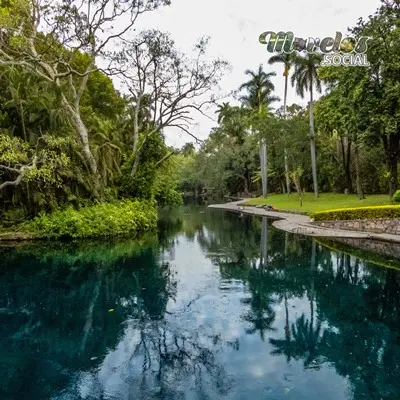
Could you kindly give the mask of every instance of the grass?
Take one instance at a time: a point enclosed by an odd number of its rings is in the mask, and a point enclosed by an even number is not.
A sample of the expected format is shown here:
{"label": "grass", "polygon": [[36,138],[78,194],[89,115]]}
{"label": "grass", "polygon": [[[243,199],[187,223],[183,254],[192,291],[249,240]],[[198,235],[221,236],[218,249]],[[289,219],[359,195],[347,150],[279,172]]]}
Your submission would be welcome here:
{"label": "grass", "polygon": [[392,204],[388,195],[366,195],[364,200],[359,200],[357,195],[349,194],[350,195],[331,193],[321,193],[318,199],[315,199],[313,193],[303,193],[303,204],[301,207],[297,193],[293,193],[291,194],[273,194],[269,195],[265,198],[261,197],[252,199],[242,204],[245,206],[268,205],[273,206],[279,210],[297,211],[309,213],[320,211],[353,207],[360,207],[371,206],[388,205]]}

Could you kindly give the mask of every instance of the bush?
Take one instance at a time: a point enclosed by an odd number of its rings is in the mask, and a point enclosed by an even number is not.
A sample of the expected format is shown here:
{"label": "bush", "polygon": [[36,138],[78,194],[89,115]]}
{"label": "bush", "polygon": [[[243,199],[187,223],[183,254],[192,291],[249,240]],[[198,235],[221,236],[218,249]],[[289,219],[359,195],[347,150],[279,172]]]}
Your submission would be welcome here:
{"label": "bush", "polygon": [[397,203],[400,203],[400,190],[397,190],[394,194],[392,200]]}
{"label": "bush", "polygon": [[183,197],[181,193],[171,188],[162,188],[162,189],[158,191],[155,195],[155,201],[156,199],[158,205],[161,206],[174,206],[178,207],[182,205],[183,203]]}
{"label": "bush", "polygon": [[318,212],[311,214],[311,219],[315,221],[347,220],[379,219],[388,218],[400,218],[400,205],[395,205],[393,206],[372,206],[368,207],[348,208],[334,210],[330,210]]}
{"label": "bush", "polygon": [[137,234],[156,228],[158,219],[156,205],[155,201],[124,200],[112,203],[103,203],[96,205],[82,208],[79,210],[69,207],[64,210],[54,212],[50,214],[41,214],[33,220],[20,225],[19,230],[32,233],[41,238],[76,238],[117,236]]}

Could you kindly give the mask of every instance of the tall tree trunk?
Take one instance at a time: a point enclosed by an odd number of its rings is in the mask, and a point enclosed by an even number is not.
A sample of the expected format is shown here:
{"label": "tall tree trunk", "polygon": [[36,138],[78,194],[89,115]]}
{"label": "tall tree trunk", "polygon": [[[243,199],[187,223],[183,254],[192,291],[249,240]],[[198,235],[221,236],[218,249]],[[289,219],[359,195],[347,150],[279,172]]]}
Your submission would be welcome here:
{"label": "tall tree trunk", "polygon": [[265,179],[265,197],[267,197],[268,193],[268,162],[267,149],[265,141],[265,139],[263,139],[263,155],[264,161]]}
{"label": "tall tree trunk", "polygon": [[287,149],[285,145],[284,152],[284,166],[285,170],[286,186],[286,190],[287,194],[289,194],[291,193],[290,184],[289,169],[288,162]]}
{"label": "tall tree trunk", "polygon": [[[287,194],[291,194],[290,187],[290,181],[289,172],[288,161],[286,144],[285,142],[284,151],[284,166],[285,170],[286,184]],[[285,80],[284,99],[284,117],[286,120],[287,114],[287,99],[288,79],[288,75],[286,72],[285,76]],[[285,73],[286,71],[286,66],[285,68]]]}
{"label": "tall tree trunk", "polygon": [[[267,171],[266,148],[265,139],[261,137],[260,142],[260,152],[261,172],[262,188],[263,198],[267,197]],[[258,111],[260,117],[261,115],[262,109],[261,102],[259,102]]]}
{"label": "tall tree trunk", "polygon": [[391,198],[395,192],[398,188],[398,164],[400,144],[399,139],[400,141],[400,132],[395,134],[391,134],[389,137],[389,144],[388,165],[388,169],[390,174],[389,189],[389,194]]}
{"label": "tall tree trunk", "polygon": [[131,177],[134,177],[138,168],[140,159],[140,153],[137,149],[134,158],[133,165],[131,171]]}
{"label": "tall tree trunk", "polygon": [[260,157],[261,171],[262,191],[262,195],[263,197],[267,197],[267,165],[266,152],[266,148],[265,139],[261,138],[263,139],[260,139]]}
{"label": "tall tree trunk", "polygon": [[347,137],[347,144],[346,163],[346,179],[349,192],[349,193],[353,193],[352,183],[351,172],[351,146],[352,142]]}
{"label": "tall tree trunk", "polygon": [[354,143],[354,156],[355,160],[356,178],[356,187],[358,196],[360,200],[366,199],[365,198],[361,184],[360,169],[359,149],[359,147],[358,143],[356,140]]}
{"label": "tall tree trunk", "polygon": [[95,191],[94,196],[97,198],[101,197],[101,182],[99,173],[97,163],[94,157],[90,148],[89,141],[89,135],[86,127],[84,123],[81,118],[80,113],[73,108],[65,98],[63,100],[63,107],[67,114],[71,123],[75,129],[82,146],[83,154],[91,173],[94,185],[94,189]]}
{"label": "tall tree trunk", "polygon": [[310,101],[309,110],[310,132],[310,146],[311,156],[312,172],[313,180],[314,194],[315,198],[318,198],[318,192],[317,173],[316,160],[315,137],[314,127],[313,104],[313,90],[312,86],[313,86],[312,78],[310,76]]}
{"label": "tall tree trunk", "polygon": [[351,172],[350,168],[351,166],[350,162],[351,160],[351,141],[346,137],[341,137],[340,140],[341,149],[342,157],[343,168],[345,176],[345,193],[350,192],[352,191]]}

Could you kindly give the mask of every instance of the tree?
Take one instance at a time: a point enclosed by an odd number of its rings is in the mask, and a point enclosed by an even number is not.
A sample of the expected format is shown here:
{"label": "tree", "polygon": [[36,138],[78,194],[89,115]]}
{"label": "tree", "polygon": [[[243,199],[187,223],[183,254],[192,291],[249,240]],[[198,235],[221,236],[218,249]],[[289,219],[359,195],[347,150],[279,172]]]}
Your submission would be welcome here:
{"label": "tree", "polygon": [[400,31],[398,24],[400,16],[400,6],[398,1],[385,0],[381,2],[381,7],[365,21],[361,18],[352,31],[355,36],[367,36],[372,38],[368,48],[368,61],[371,65],[362,69],[362,77],[358,77],[357,87],[354,91],[354,97],[358,100],[357,116],[363,129],[365,139],[370,142],[383,144],[389,176],[389,195],[392,196],[398,187],[398,163],[400,155],[400,122],[399,118],[400,104],[400,47],[399,43]]}
{"label": "tree", "polygon": [[[70,162],[69,158],[59,151],[61,146],[65,143],[65,139],[48,136],[41,137],[36,146],[32,147],[25,143],[21,139],[0,133],[0,177],[5,173],[12,174],[15,178],[12,180],[7,180],[0,183],[0,191],[10,186],[15,187],[25,181],[41,180],[48,183],[55,183],[60,185],[60,180],[57,174],[57,169],[67,166]],[[47,143],[48,147],[43,149],[42,142]]]}
{"label": "tree", "polygon": [[[121,73],[125,86],[135,98],[135,103],[131,105],[134,113],[133,140],[132,153],[136,156],[132,167],[131,176],[135,174],[138,165],[141,148],[148,137],[169,127],[177,128],[199,141],[190,131],[190,124],[193,119],[192,112],[204,113],[204,108],[215,101],[214,96],[209,93],[217,87],[220,78],[228,66],[227,62],[219,59],[209,62],[204,60],[207,46],[209,42],[208,38],[202,38],[195,46],[198,55],[193,59],[188,59],[175,48],[175,44],[168,34],[153,30],[149,30],[141,33],[136,39],[125,46],[116,56],[121,66]],[[151,118],[147,129],[140,131],[139,116],[143,99],[152,105],[150,112]],[[140,142],[140,132],[142,137]]]}
{"label": "tree", "polygon": [[312,169],[314,192],[315,197],[318,198],[318,189],[317,172],[316,159],[315,138],[314,125],[313,102],[313,93],[314,87],[319,92],[321,92],[321,82],[318,76],[318,67],[322,59],[322,56],[316,53],[308,53],[305,57],[297,56],[295,60],[295,69],[291,79],[292,86],[295,86],[297,94],[304,98],[304,92],[308,91],[310,95],[309,108],[310,138],[311,161]]}
{"label": "tree", "polygon": [[[247,90],[246,95],[239,96],[239,99],[244,106],[252,110],[255,118],[255,125],[260,124],[261,120],[266,117],[270,104],[275,101],[279,101],[278,97],[272,94],[274,86],[270,79],[277,74],[274,72],[266,73],[263,69],[262,63],[256,72],[249,70],[244,71],[246,75],[250,76],[250,80],[244,83],[240,86],[239,91]],[[260,137],[260,155],[262,180],[263,196],[267,197],[267,153],[265,139]]]}
{"label": "tree", "polygon": [[232,108],[229,103],[230,102],[223,102],[222,104],[218,104],[217,109],[215,113],[218,114],[218,118],[217,121],[219,124],[223,122],[225,118],[229,116],[231,112]]}
{"label": "tree", "polygon": [[189,142],[190,143],[187,143],[182,147],[181,152],[185,157],[189,157],[194,155],[196,151],[193,143]]}
{"label": "tree", "polygon": [[[277,54],[271,57],[268,62],[271,65],[278,63],[284,64],[284,71],[283,75],[285,79],[284,96],[284,117],[286,120],[287,110],[287,99],[288,79],[290,70],[294,64],[294,58],[293,53],[280,53],[282,54]],[[290,194],[290,179],[288,175],[289,171],[288,162],[287,151],[286,144],[284,147],[285,173],[286,175],[286,189],[288,194]]]}
{"label": "tree", "polygon": [[[0,66],[21,68],[40,78],[47,84],[49,89],[58,93],[61,106],[74,129],[81,145],[83,155],[95,183],[95,191],[101,193],[101,186],[97,162],[90,147],[89,132],[81,114],[81,100],[90,75],[99,69],[96,65],[96,59],[100,57],[107,58],[107,47],[115,44],[117,40],[127,35],[141,14],[154,10],[162,5],[168,5],[170,0],[147,0],[139,2],[117,2],[110,0],[76,2],[54,1],[23,0],[0,7],[0,24],[2,28],[0,36]],[[112,72],[112,59],[108,59],[109,63],[106,70]],[[83,57],[83,62],[77,65],[77,60]],[[43,29],[44,33],[39,32],[39,27]]]}

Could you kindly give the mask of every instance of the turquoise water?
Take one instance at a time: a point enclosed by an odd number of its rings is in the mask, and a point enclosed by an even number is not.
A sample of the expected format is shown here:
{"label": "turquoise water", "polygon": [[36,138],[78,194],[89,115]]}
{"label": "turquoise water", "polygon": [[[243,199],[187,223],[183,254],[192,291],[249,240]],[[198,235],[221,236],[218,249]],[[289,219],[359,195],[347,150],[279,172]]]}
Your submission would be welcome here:
{"label": "turquoise water", "polygon": [[400,272],[356,257],[326,248],[314,239],[284,233],[273,228],[268,220],[197,207],[186,207],[162,212],[158,235],[150,235],[139,241],[27,244],[12,248],[0,246],[0,400],[39,399],[69,400],[81,399],[232,399],[391,400],[400,399]]}

